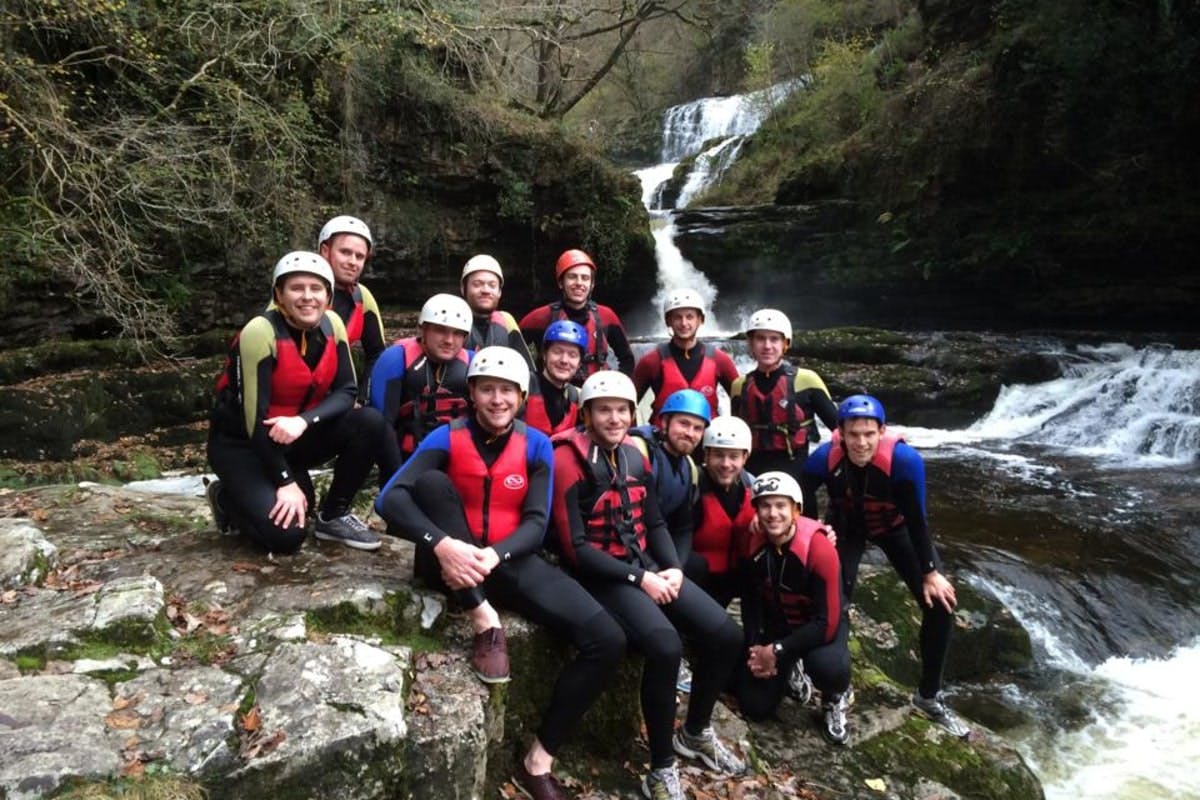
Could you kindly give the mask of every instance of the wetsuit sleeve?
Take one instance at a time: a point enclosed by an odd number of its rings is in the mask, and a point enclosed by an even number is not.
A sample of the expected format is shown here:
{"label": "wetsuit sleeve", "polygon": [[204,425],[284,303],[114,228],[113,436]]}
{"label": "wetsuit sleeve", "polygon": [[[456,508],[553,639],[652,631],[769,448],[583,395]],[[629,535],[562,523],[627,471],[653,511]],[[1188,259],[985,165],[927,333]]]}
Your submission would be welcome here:
{"label": "wetsuit sleeve", "polygon": [[[836,550],[825,537],[819,534],[814,534],[811,541],[806,567],[810,574],[806,591],[811,600],[809,620],[791,631],[782,641],[784,656],[802,656],[817,647],[832,641],[837,633],[841,613],[840,568]],[[789,556],[790,560],[799,561],[793,556]]]}
{"label": "wetsuit sleeve", "polygon": [[402,393],[406,364],[406,354],[403,346],[397,344],[389,347],[381,354],[371,373],[369,381],[369,396],[370,406],[380,411],[390,426],[394,427],[399,416],[399,409],[403,399]]}
{"label": "wetsuit sleeve", "polygon": [[917,451],[903,441],[896,445],[893,455],[892,477],[893,498],[904,518],[913,547],[920,561],[922,573],[927,574],[937,569],[938,560],[927,522],[925,499],[925,473],[923,461]]}
{"label": "wetsuit sleeve", "polygon": [[332,321],[334,334],[331,340],[326,342],[325,347],[335,347],[337,352],[337,371],[330,391],[317,406],[298,415],[311,425],[344,414],[353,408],[357,393],[357,387],[348,339],[343,322],[333,311],[327,311],[325,316]]}
{"label": "wetsuit sleeve", "polygon": [[518,556],[536,552],[543,544],[551,506],[553,465],[552,447],[547,436],[534,437],[535,430],[528,433],[531,440],[529,450],[533,451],[527,461],[528,486],[523,505],[521,520],[515,532],[493,546],[502,562]]}
{"label": "wetsuit sleeve", "polygon": [[449,534],[432,522],[422,509],[416,503],[412,493],[417,480],[429,470],[445,470],[449,459],[449,426],[443,425],[430,432],[421,442],[413,453],[396,472],[380,492],[375,503],[375,509],[386,522],[397,527],[405,538],[412,542],[432,548]]}
{"label": "wetsuit sleeve", "polygon": [[688,557],[691,553],[694,534],[694,505],[695,497],[689,492],[689,500],[680,504],[666,519],[666,524],[669,530],[677,559],[681,565],[686,564]]}
{"label": "wetsuit sleeve", "polygon": [[732,359],[727,353],[720,349],[714,348],[713,353],[713,357],[716,361],[718,382],[728,393],[732,394],[732,387],[739,377],[738,370]]}
{"label": "wetsuit sleeve", "polygon": [[268,429],[263,425],[271,399],[271,379],[276,365],[274,330],[268,318],[259,316],[253,319],[243,328],[238,341],[238,359],[241,371],[243,424],[252,449],[277,487],[295,482],[284,456],[285,448],[270,439]]}
{"label": "wetsuit sleeve", "polygon": [[731,415],[740,417],[746,419],[743,408],[743,392],[747,376],[741,376],[735,379],[729,392],[731,405]]}
{"label": "wetsuit sleeve", "polygon": [[793,385],[797,403],[810,412],[810,417],[818,417],[829,430],[835,430],[837,423],[837,410],[832,400],[824,381],[815,372],[805,369],[798,369],[795,376]]}
{"label": "wetsuit sleeve", "polygon": [[656,395],[658,390],[655,386],[655,379],[661,376],[661,359],[657,348],[653,348],[640,358],[637,362],[632,375],[636,396],[640,399],[648,389],[655,389]]}
{"label": "wetsuit sleeve", "polygon": [[641,566],[620,560],[588,543],[585,534],[585,525],[582,504],[590,493],[589,481],[570,446],[561,446],[554,449],[553,461],[554,465],[552,513],[562,552],[579,576],[589,580],[614,581],[639,586],[645,570]]}
{"label": "wetsuit sleeve", "polygon": [[381,312],[375,299],[365,286],[359,285],[363,306],[363,329],[361,341],[365,358],[364,365],[364,373],[358,398],[365,403],[368,397],[369,377],[372,373],[374,365],[387,347]]}
{"label": "wetsuit sleeve", "polygon": [[549,324],[550,311],[549,306],[540,306],[527,313],[520,321],[519,328],[530,352],[539,352],[545,331]]}
{"label": "wetsuit sleeve", "polygon": [[819,519],[818,490],[825,483],[828,476],[828,455],[831,445],[827,443],[820,446],[808,456],[801,471],[800,480],[803,504],[802,514],[811,519]]}
{"label": "wetsuit sleeve", "polygon": [[632,376],[635,364],[634,357],[631,346],[625,331],[618,317],[609,309],[604,309],[603,318],[605,339],[611,352],[616,356],[618,363],[618,369],[625,374]]}
{"label": "wetsuit sleeve", "polygon": [[646,529],[647,549],[659,569],[682,568],[667,523],[662,514],[658,501],[655,487],[652,483],[647,485],[647,491],[643,503],[643,519]]}

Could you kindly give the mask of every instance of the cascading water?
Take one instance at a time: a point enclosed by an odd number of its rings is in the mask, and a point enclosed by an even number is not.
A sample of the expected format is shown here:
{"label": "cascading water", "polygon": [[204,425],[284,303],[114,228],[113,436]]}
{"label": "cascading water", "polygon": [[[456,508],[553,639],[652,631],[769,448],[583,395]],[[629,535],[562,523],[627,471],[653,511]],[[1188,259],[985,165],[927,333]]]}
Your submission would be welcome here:
{"label": "cascading water", "polygon": [[[746,139],[758,129],[776,105],[805,83],[801,80],[791,80],[755,92],[723,98],[704,98],[670,108],[664,116],[661,164],[635,171],[643,186],[643,203],[652,214],[658,267],[658,291],[653,300],[652,319],[658,319],[664,292],[683,286],[698,291],[707,303],[705,336],[719,336],[740,330],[740,319],[724,311],[720,316],[711,312],[717,296],[716,287],[674,246],[675,232],[672,210],[684,206],[719,179],[736,158]],[[663,208],[664,188],[683,159],[694,155],[692,167],[671,208]]]}

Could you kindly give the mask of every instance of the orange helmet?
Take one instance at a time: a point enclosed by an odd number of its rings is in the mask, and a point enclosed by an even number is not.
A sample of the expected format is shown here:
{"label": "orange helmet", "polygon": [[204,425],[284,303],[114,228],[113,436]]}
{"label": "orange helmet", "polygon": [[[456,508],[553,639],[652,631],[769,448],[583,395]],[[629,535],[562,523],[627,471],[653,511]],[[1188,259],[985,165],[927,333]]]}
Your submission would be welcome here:
{"label": "orange helmet", "polygon": [[559,257],[555,266],[555,273],[556,281],[560,280],[563,274],[567,271],[578,266],[589,266],[595,274],[596,267],[590,256],[584,251],[577,249],[571,249],[563,252]]}

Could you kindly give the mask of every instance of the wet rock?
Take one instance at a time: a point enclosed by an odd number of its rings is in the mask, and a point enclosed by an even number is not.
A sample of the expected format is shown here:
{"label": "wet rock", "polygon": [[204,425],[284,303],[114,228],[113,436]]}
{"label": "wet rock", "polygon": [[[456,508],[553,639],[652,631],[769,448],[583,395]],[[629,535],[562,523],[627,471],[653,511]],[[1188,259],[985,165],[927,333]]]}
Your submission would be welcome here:
{"label": "wet rock", "polygon": [[0,519],[0,588],[8,588],[40,582],[52,567],[57,556],[57,548],[45,538],[41,529],[29,520],[17,519]]}
{"label": "wet rock", "polygon": [[[430,667],[417,672],[410,697],[409,736],[404,762],[405,788],[398,796],[407,800],[468,800],[485,796],[489,767],[504,771],[512,762],[492,764],[489,755],[489,713],[491,694],[472,674],[464,659],[428,653],[424,666]],[[498,696],[508,696],[507,688],[494,688]],[[507,779],[509,773],[503,771],[501,780]]]}

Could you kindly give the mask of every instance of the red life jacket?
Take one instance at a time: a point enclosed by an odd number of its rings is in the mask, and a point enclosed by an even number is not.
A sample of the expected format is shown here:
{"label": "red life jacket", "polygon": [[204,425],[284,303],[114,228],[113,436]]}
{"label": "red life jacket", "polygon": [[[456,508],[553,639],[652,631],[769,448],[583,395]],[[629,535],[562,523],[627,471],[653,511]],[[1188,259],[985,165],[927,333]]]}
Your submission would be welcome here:
{"label": "red life jacket", "polygon": [[350,293],[353,300],[353,307],[350,316],[344,320],[349,343],[352,344],[361,340],[364,326],[363,295],[360,287],[356,284],[354,290]]}
{"label": "red life jacket", "polygon": [[841,442],[840,431],[834,430],[827,460],[829,477],[828,485],[831,501],[843,515],[852,515],[855,511],[855,495],[851,488],[859,488],[862,496],[862,514],[867,536],[878,537],[904,525],[905,519],[892,497],[891,479],[893,456],[896,445],[904,440],[897,434],[888,432],[882,435],[875,455],[865,468],[865,479],[861,487],[852,487],[847,479],[845,466],[849,461]]}
{"label": "red life jacket", "polygon": [[[455,359],[432,369],[419,340],[408,337],[397,342],[405,349],[405,373],[403,379],[403,396],[406,400],[397,411],[397,431],[401,434],[400,444],[403,453],[411,453],[428,432],[467,413],[467,371],[469,359],[465,349],[460,349]],[[436,373],[441,370],[440,381]]]}
{"label": "red life jacket", "polygon": [[766,394],[760,391],[753,374],[747,376],[743,384],[743,396],[742,415],[755,434],[753,451],[777,451],[786,450],[790,458],[795,451],[805,452],[808,440],[808,431],[815,421],[807,418],[804,410],[796,401],[795,382],[795,368],[786,362],[776,371],[776,378],[770,392]]}
{"label": "red life jacket", "polygon": [[[766,608],[773,608],[782,613],[789,627],[794,629],[810,620],[813,598],[798,591],[784,589],[779,586],[780,573],[785,579],[785,585],[795,587],[807,581],[800,580],[794,571],[797,566],[811,573],[809,554],[813,537],[821,535],[822,523],[805,517],[796,520],[796,533],[788,543],[784,556],[784,566],[777,572],[769,568],[762,571],[756,569],[754,575],[756,586]],[[755,554],[771,546],[764,532],[760,532],[755,538],[751,545]],[[787,566],[790,562],[793,570],[787,573]],[[772,553],[766,556],[779,558]]]}
{"label": "red life jacket", "polygon": [[701,492],[692,545],[694,552],[704,558],[711,574],[722,574],[734,569],[738,559],[749,555],[749,530],[755,511],[751,498],[751,491],[743,479],[733,491],[741,490],[743,494],[742,503],[735,518],[731,519],[716,493],[724,490],[711,485]]}
{"label": "red life jacket", "polygon": [[[586,305],[588,316],[585,326],[588,333],[588,347],[583,356],[577,377],[580,381],[593,373],[606,368],[607,363],[608,347],[598,306],[594,301],[589,300]],[[547,326],[555,321],[569,318],[561,301],[556,301],[549,304],[549,320]]]}
{"label": "red life jacket", "polygon": [[459,418],[450,423],[447,474],[462,499],[469,530],[478,546],[485,547],[502,541],[513,533],[521,522],[523,508],[528,489],[527,447],[526,424],[516,420],[509,438],[498,458],[489,467],[479,453],[466,418]]}
{"label": "red life jacket", "polygon": [[661,387],[656,391],[652,407],[652,412],[649,423],[656,426],[660,425],[659,412],[668,397],[676,391],[690,388],[701,392],[709,404],[712,417],[718,416],[718,397],[716,389],[718,381],[718,372],[716,360],[704,349],[703,361],[691,382],[686,381],[670,348],[669,343],[661,343],[657,348],[661,369]]}
{"label": "red life jacket", "polygon": [[[275,365],[271,375],[269,404],[266,413],[268,418],[279,416],[293,416],[317,406],[329,393],[338,372],[337,342],[330,319],[324,315],[318,327],[327,340],[320,359],[314,368],[308,367],[291,335],[291,329],[278,309],[270,309],[263,314],[271,323],[275,336]],[[218,395],[229,387],[240,340],[240,332],[232,339],[226,367],[217,378],[215,391]]]}
{"label": "red life jacket", "polygon": [[524,410],[524,421],[530,426],[550,436],[564,431],[573,430],[577,424],[579,408],[579,388],[571,384],[564,387],[567,393],[568,401],[567,409],[562,418],[557,425],[553,425],[548,414],[544,397],[540,392],[531,394],[527,399]]}
{"label": "red life jacket", "polygon": [[[644,566],[649,563],[646,553],[646,532],[644,520],[644,504],[650,472],[646,458],[627,436],[616,448],[617,469],[610,471],[605,453],[591,438],[585,430],[560,433],[551,439],[555,446],[569,446],[590,476],[590,482],[597,492],[592,507],[585,515],[585,536],[587,544],[629,563],[640,562]],[[569,531],[559,531],[561,537],[569,538]]]}

